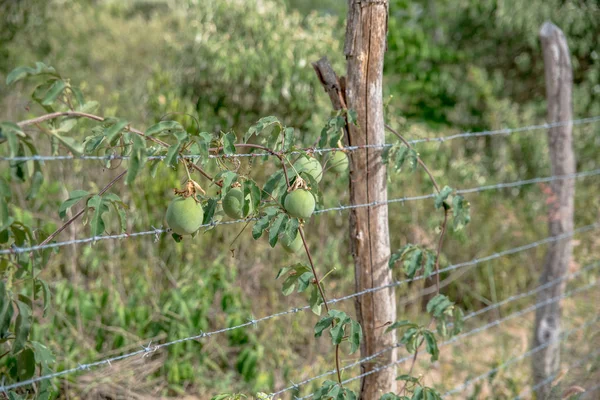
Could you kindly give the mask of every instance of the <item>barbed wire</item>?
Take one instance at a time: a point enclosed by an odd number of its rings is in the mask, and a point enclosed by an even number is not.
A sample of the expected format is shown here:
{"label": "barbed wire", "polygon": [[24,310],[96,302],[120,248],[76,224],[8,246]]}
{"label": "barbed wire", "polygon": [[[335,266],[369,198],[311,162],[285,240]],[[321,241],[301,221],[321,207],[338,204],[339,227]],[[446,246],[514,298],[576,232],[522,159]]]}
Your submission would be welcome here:
{"label": "barbed wire", "polygon": [[[310,309],[310,306],[305,306],[300,308],[296,308],[257,319],[253,319],[245,323],[236,326],[225,328],[210,332],[201,332],[200,334],[152,346],[151,343],[140,350],[87,364],[81,364],[77,367],[38,377],[10,385],[4,387],[0,386],[0,391],[13,389],[46,380],[89,369],[100,366],[109,365],[113,362],[136,356],[142,354],[147,354],[152,353],[160,349],[179,343],[205,338],[249,326],[253,326],[261,322],[283,316],[298,313]],[[360,292],[329,301],[328,304],[332,304],[353,298],[359,296]],[[591,269],[593,264],[589,264],[585,269]],[[467,315],[465,319],[471,318]],[[516,299],[518,296],[512,296]],[[372,358],[376,357],[375,354]]]}
{"label": "barbed wire", "polygon": [[[600,260],[586,265],[579,270],[550,281],[545,284],[523,293],[511,296],[502,301],[473,312],[463,317],[463,321],[468,320],[484,313],[500,307],[514,301],[530,296],[555,285],[565,280],[571,279],[600,266]],[[335,374],[338,370],[334,369],[317,376],[309,378],[278,391],[271,394],[271,397],[282,394],[288,391],[296,389],[301,386],[322,378]],[[341,368],[342,372],[343,371],[371,360],[402,345],[400,342],[383,349],[372,355],[358,360]],[[407,358],[413,358],[411,356]]]}
{"label": "barbed wire", "polygon": [[[0,255],[7,254],[17,254],[71,245],[91,243],[104,240],[113,240],[152,235],[159,238],[160,234],[169,232],[169,229],[155,228],[154,229],[145,231],[130,233],[126,233],[111,235],[102,235],[81,239],[50,243],[43,245],[37,245],[26,247],[20,247],[13,244],[9,249],[0,249]],[[577,173],[536,178],[525,180],[495,184],[466,189],[461,189],[456,191],[457,194],[468,194],[481,192],[489,190],[500,189],[515,187],[537,183],[545,183],[562,180],[583,178],[593,176],[600,175],[600,169],[596,169]],[[359,208],[376,206],[386,204],[401,203],[435,198],[436,194],[389,199],[385,201],[377,201],[361,204],[335,207],[317,210],[313,213],[317,215],[329,212],[342,211]],[[257,220],[257,218],[247,218],[229,221],[214,221],[210,223],[201,225],[199,229],[204,228],[210,228],[220,225],[225,225],[242,223],[246,223]]]}
{"label": "barbed wire", "polygon": [[[482,332],[486,330],[497,326],[511,319],[513,319],[536,310],[542,307],[556,302],[582,292],[600,284],[600,282],[594,282],[557,296],[536,304],[497,320],[493,321],[482,326],[456,336],[439,344],[438,347],[445,346],[459,341],[465,338]],[[354,377],[342,381],[342,385],[364,377],[381,371],[391,367],[405,362],[413,358],[414,354],[410,356],[402,358],[392,363],[378,367]],[[297,398],[297,400],[304,400],[312,397],[313,393],[303,397]],[[392,347],[383,350],[391,351]]]}
{"label": "barbed wire", "polygon": [[[545,379],[536,384],[529,389],[524,390],[517,396],[512,399],[514,400],[521,400],[523,395],[527,393],[532,392],[536,393],[541,387],[552,382],[561,372],[560,368],[557,372],[550,375]],[[568,365],[566,369],[569,370],[576,368],[582,365],[591,359],[595,357],[600,356],[600,349],[593,352]]]}
{"label": "barbed wire", "polygon": [[[437,142],[441,143],[456,139],[486,136],[505,135],[516,133],[546,129],[570,125],[576,125],[589,124],[600,122],[600,116],[586,118],[560,122],[532,125],[515,128],[509,128],[494,130],[490,130],[475,132],[467,132],[446,136],[408,140],[408,144],[415,144],[431,142]],[[112,154],[111,155],[97,156],[86,155],[76,156],[70,155],[48,156],[39,155],[6,157],[0,157],[0,161],[20,162],[33,161],[85,160],[102,160],[106,161],[117,160],[128,160],[132,156]],[[300,155],[309,152],[321,154],[341,150],[350,152],[362,149],[382,149],[394,146],[394,144],[388,143],[383,144],[371,144],[355,146],[348,146],[336,148],[309,148],[284,153],[288,155]],[[266,152],[255,152],[251,153],[241,153],[231,154],[209,155],[209,158],[228,158],[251,157],[276,156],[274,154]],[[164,160],[166,155],[162,156],[148,156],[146,160]],[[188,159],[200,159],[201,155],[184,155],[183,158]]]}
{"label": "barbed wire", "polygon": [[473,378],[467,380],[462,384],[457,386],[453,389],[446,392],[443,396],[451,395],[457,393],[461,393],[471,385],[484,379],[517,362],[529,357],[554,343],[563,341],[570,335],[586,328],[596,323],[600,320],[599,318],[597,318],[588,321],[577,328],[569,330],[563,333],[556,338],[547,342],[541,344],[525,352],[518,356],[513,358],[490,370]]}

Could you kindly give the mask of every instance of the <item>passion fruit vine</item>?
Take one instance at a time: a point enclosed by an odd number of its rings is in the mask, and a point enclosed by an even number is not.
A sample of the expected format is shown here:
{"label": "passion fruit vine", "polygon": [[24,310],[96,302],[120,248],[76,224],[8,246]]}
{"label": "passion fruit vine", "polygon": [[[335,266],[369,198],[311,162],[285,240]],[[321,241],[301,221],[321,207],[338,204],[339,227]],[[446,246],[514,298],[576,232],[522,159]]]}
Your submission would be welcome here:
{"label": "passion fruit vine", "polygon": [[231,188],[225,196],[222,202],[223,210],[228,217],[235,219],[239,219],[243,217],[243,198],[244,196],[242,190],[239,188]]}
{"label": "passion fruit vine", "polygon": [[312,193],[305,189],[298,189],[286,194],[284,202],[284,207],[289,214],[293,217],[305,219],[310,218],[315,208],[315,199]]}
{"label": "passion fruit vine", "polygon": [[202,206],[191,196],[189,197],[177,197],[171,201],[167,209],[166,216],[167,223],[174,233],[181,235],[191,235],[199,229],[203,222],[204,212]]}
{"label": "passion fruit vine", "polygon": [[300,172],[304,172],[311,176],[318,183],[320,182],[323,176],[323,171],[322,167],[320,163],[316,158],[310,157],[301,156],[294,164],[294,169]]}

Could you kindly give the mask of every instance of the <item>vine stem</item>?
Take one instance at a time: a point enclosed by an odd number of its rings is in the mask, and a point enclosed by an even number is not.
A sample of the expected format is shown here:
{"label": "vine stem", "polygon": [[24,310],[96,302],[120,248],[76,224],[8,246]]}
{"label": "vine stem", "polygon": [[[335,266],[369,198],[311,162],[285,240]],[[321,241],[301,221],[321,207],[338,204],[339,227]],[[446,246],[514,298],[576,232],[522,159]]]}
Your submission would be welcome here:
{"label": "vine stem", "polygon": [[[48,244],[52,240],[65,229],[69,226],[78,218],[85,212],[86,208],[84,206],[78,213],[73,216],[67,221],[59,228],[46,238],[40,245],[41,246]],[[124,170],[106,185],[98,194],[99,195],[103,194],[111,187],[117,182],[124,177],[128,170]]]}
{"label": "vine stem", "polygon": [[[439,265],[443,242],[447,228],[448,214],[449,208],[443,203],[444,216],[435,256],[435,263],[436,283],[435,290],[436,294],[440,295],[440,282]],[[435,178],[429,169],[417,153],[417,161],[418,163],[428,175],[434,187],[438,194],[440,193],[440,188]],[[399,138],[400,141],[410,149],[414,151],[414,147],[397,131],[387,124],[385,124],[385,128]],[[421,345],[423,344],[424,340],[421,340],[415,351],[408,374],[411,375],[415,366]],[[405,381],[400,393],[403,393],[406,389],[408,381]],[[429,324],[430,327],[434,321],[433,317]]]}
{"label": "vine stem", "polygon": [[[327,312],[329,312],[329,306],[322,287],[320,279],[318,277],[317,273],[304,233],[303,228],[300,226],[298,231],[301,236],[303,243],[313,274],[317,287],[323,300],[324,306]],[[339,349],[340,345],[337,343],[335,350],[335,355],[336,369],[338,381],[341,387],[342,385],[340,364]],[[331,324],[334,325],[334,323]]]}

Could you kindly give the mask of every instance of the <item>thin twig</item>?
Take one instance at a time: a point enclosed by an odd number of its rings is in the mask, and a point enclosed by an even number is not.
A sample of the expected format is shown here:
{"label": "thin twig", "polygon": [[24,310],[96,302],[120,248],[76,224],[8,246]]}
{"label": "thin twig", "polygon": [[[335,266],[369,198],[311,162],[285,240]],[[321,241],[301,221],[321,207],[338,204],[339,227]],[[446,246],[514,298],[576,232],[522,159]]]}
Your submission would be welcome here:
{"label": "thin twig", "polygon": [[[434,187],[438,193],[441,191],[433,175],[417,153],[417,161],[428,175]],[[414,148],[399,132],[395,130],[389,125],[385,123],[385,128],[389,131],[395,135],[410,149],[414,150]]]}
{"label": "thin twig", "polygon": [[[316,269],[314,265],[310,251],[302,228],[301,226],[298,231],[301,236],[303,243],[313,274],[316,284],[322,298],[325,309],[329,314],[329,306],[326,299],[321,283],[318,277]],[[335,351],[335,358],[337,375],[340,386],[342,385],[341,373],[340,364],[339,353],[339,349],[340,345],[337,343]],[[331,326],[336,326],[333,322]]]}
{"label": "thin twig", "polygon": [[[59,228],[47,237],[40,245],[41,246],[45,245],[51,241],[59,234],[70,225],[85,212],[86,208],[84,207],[76,214],[72,217]],[[124,170],[123,172],[118,175],[101,190],[97,195],[101,195],[103,194],[118,181],[124,177],[128,170]]]}

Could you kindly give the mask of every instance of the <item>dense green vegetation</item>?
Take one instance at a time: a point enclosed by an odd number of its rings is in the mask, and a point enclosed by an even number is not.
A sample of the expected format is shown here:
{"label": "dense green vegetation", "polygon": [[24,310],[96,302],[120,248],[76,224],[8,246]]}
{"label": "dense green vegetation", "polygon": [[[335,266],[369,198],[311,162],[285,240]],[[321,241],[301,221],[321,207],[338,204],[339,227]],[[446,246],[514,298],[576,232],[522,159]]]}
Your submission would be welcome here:
{"label": "dense green vegetation", "polygon": [[[26,0],[0,3],[0,83],[14,67],[42,61],[53,66],[99,104],[98,115],[125,118],[142,131],[166,117],[179,121],[189,132],[235,131],[240,137],[258,118],[272,114],[299,131],[298,140],[305,146],[313,145],[330,113],[329,103],[309,64],[326,54],[340,74],[344,74],[343,46],[345,11],[341,1],[266,0],[160,1]],[[59,370],[156,342],[190,336],[306,304],[303,296],[283,296],[274,275],[292,257],[280,248],[271,251],[266,241],[253,242],[248,232],[238,238],[240,226],[220,226],[181,244],[145,237],[62,248],[40,274],[50,285],[51,307],[45,316],[35,314],[33,340],[47,346],[53,354],[50,370]],[[542,21],[550,19],[565,31],[571,47],[575,77],[574,108],[576,117],[600,115],[600,10],[596,2],[551,0],[509,1],[420,1],[392,0],[385,71],[386,120],[408,138],[441,136],[461,131],[514,127],[545,121],[545,108],[542,57],[537,34]],[[173,345],[147,362],[114,367],[109,385],[101,369],[55,382],[61,393],[90,398],[128,396],[126,391],[151,397],[189,395],[204,399],[219,392],[275,390],[332,368],[326,341],[312,339],[313,314],[301,313],[204,340]],[[517,135],[418,145],[418,151],[440,182],[459,189],[550,174],[544,130]],[[442,266],[487,255],[547,236],[544,187],[531,185],[509,190],[485,192],[468,198],[472,205],[472,224],[463,232],[450,232],[442,256]],[[119,161],[46,162],[40,196],[28,201],[28,189],[4,166],[0,172],[12,191],[11,212],[38,232],[52,232],[63,223],[57,209],[74,189],[97,192],[121,170]],[[449,283],[444,291],[469,311],[535,286],[544,247],[475,267]],[[327,271],[330,298],[353,292],[353,271],[348,242],[347,213],[329,213],[314,217],[307,234],[317,264]],[[161,168],[155,177],[144,171],[131,187],[120,183],[118,192],[127,209],[127,232],[143,231],[164,225],[163,218],[181,174]],[[428,203],[390,204],[390,226],[392,251],[410,242],[432,245],[439,220]],[[44,112],[29,101],[30,85],[5,86],[0,84],[0,121],[19,121]],[[598,168],[600,139],[598,124],[574,127],[578,171]],[[420,171],[412,174],[390,172],[389,198],[432,193],[431,184]],[[576,227],[597,221],[600,199],[591,180],[577,182]],[[324,208],[348,203],[347,178],[330,174],[321,185]],[[595,260],[600,249],[597,234],[578,237],[574,267]],[[491,383],[511,396],[528,384],[525,373]],[[24,271],[15,271],[6,259],[0,260],[0,273],[14,277],[16,288],[26,295],[32,288],[17,286]],[[78,222],[58,237],[63,240],[90,236],[90,227]],[[39,152],[66,154],[65,147],[57,148],[39,132]],[[16,375],[14,357],[1,357],[0,376]],[[246,162],[240,168],[267,177],[273,170]],[[578,305],[570,320],[584,319],[592,306]],[[401,306],[402,314],[420,315],[421,303]],[[398,289],[400,298],[419,292],[420,284]],[[119,232],[117,219],[112,217],[107,232]],[[486,368],[507,357],[501,349]],[[348,301],[339,306],[351,315],[354,306]],[[526,303],[527,299],[507,306],[506,313]],[[76,132],[82,139],[90,134],[85,125]],[[470,365],[456,355],[457,370]],[[0,143],[0,155],[8,154],[5,143]],[[449,382],[429,382],[447,389]],[[511,339],[500,339],[509,348]]]}

